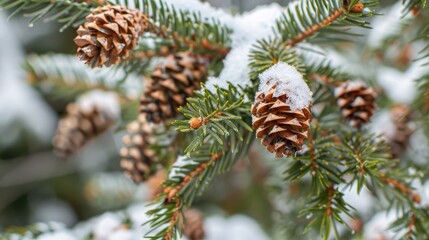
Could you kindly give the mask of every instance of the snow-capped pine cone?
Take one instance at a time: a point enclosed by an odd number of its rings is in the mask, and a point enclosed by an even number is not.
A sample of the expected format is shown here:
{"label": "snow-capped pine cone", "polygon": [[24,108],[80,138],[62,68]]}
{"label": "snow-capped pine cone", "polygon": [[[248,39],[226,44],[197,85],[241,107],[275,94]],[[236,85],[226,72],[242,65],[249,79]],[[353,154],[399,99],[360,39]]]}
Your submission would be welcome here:
{"label": "snow-capped pine cone", "polygon": [[266,147],[269,152],[275,152],[277,157],[290,156],[301,150],[305,140],[308,138],[308,133],[311,117],[311,111],[309,106],[302,109],[291,110],[290,105],[286,103],[287,97],[285,94],[278,97],[274,97],[275,87],[274,85],[267,93],[260,93],[256,96],[256,100],[252,107],[251,112],[253,116],[253,128],[256,129],[256,137],[260,139],[262,144]]}

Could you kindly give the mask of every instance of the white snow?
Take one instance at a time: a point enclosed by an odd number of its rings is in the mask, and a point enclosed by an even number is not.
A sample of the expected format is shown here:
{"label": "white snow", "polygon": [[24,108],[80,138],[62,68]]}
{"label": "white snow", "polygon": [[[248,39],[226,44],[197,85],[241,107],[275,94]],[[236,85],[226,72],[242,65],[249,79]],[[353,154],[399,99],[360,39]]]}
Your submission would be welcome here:
{"label": "white snow", "polygon": [[258,7],[251,11],[235,16],[229,14],[222,10],[210,6],[209,4],[194,0],[167,0],[166,2],[173,5],[179,9],[200,12],[203,17],[207,20],[211,18],[219,19],[219,21],[232,29],[232,49],[226,57],[224,61],[224,68],[221,72],[218,78],[210,77],[206,83],[206,87],[210,90],[214,90],[214,85],[223,88],[227,88],[228,82],[235,86],[246,87],[252,84],[248,76],[250,72],[248,65],[249,61],[249,55],[251,47],[257,40],[266,38],[272,35],[272,28],[275,23],[275,19],[279,17],[283,11],[282,7],[276,3]]}
{"label": "white snow", "polygon": [[403,103],[408,104],[412,102],[416,94],[416,83],[415,81],[418,77],[419,72],[421,72],[423,68],[415,66],[410,68],[407,72],[404,73],[396,69],[382,66],[378,70],[378,75],[377,79],[379,84],[382,86],[389,98],[394,99],[398,103]]}
{"label": "white snow", "polygon": [[84,94],[79,97],[76,103],[83,109],[91,110],[94,107],[105,110],[108,113],[115,119],[119,119],[120,115],[120,110],[119,100],[117,94],[113,92],[107,92],[99,90],[94,90]]}
{"label": "white snow", "polygon": [[23,52],[9,25],[3,12],[0,12],[0,106],[0,135],[5,137],[0,137],[0,146],[8,146],[14,143],[20,137],[22,137],[24,132],[34,134],[33,142],[49,142],[54,132],[53,126],[55,126],[55,115],[42,101],[40,97],[24,82],[25,77],[21,68],[23,60]]}
{"label": "white snow", "polygon": [[[151,230],[148,225],[144,225],[149,219],[145,213],[153,207],[148,206],[146,201],[131,206],[123,211],[117,212],[108,212],[84,222],[79,223],[77,226],[71,229],[67,229],[63,224],[51,222],[49,224],[43,223],[37,223],[38,229],[45,233],[38,237],[37,240],[71,240],[85,239],[88,235],[92,233],[95,240],[129,240],[148,239],[143,237],[146,234]],[[256,221],[244,215],[234,215],[230,217],[225,217],[221,215],[206,216],[204,227],[207,240],[268,240],[269,238],[263,231]],[[125,216],[129,217],[131,221],[131,226],[124,226],[123,223]],[[31,240],[28,238],[18,238],[18,236],[13,236],[10,240]],[[187,240],[186,236],[178,239]]]}
{"label": "white snow", "polygon": [[372,240],[381,239],[398,239],[397,237],[402,235],[400,233],[396,233],[392,230],[389,230],[390,224],[394,222],[398,217],[395,211],[392,211],[388,212],[382,212],[378,213],[375,215],[373,217],[369,222],[365,224],[364,233],[364,239]]}
{"label": "white snow", "polygon": [[284,11],[283,7],[276,3],[273,3],[268,5],[259,6],[254,9],[250,11],[237,16],[232,20],[234,20],[230,26],[233,30],[232,40],[233,42],[232,47],[235,48],[254,43],[257,40],[264,39],[274,35],[273,34],[272,27],[274,27],[276,18],[279,18]]}
{"label": "white snow", "polygon": [[353,207],[354,207],[359,214],[360,215],[367,216],[373,213],[374,209],[373,210],[374,201],[376,201],[373,197],[370,191],[365,188],[366,187],[362,188],[361,192],[359,194],[358,191],[357,184],[353,184],[351,187],[343,188],[346,186],[342,184],[342,185],[339,186],[340,191],[344,194],[344,200]]}
{"label": "white snow", "polygon": [[406,23],[412,16],[409,14],[402,18],[403,5],[402,1],[398,1],[396,4],[389,9],[385,11],[387,13],[382,17],[378,18],[374,18],[374,20],[372,24],[373,30],[369,32],[368,43],[371,48],[380,48],[384,40],[388,38],[397,34],[401,28],[401,25]]}
{"label": "white snow", "polygon": [[167,3],[169,5],[174,5],[175,8],[178,9],[185,11],[193,12],[197,12],[201,13],[202,19],[206,22],[210,22],[209,20],[214,18],[214,19],[218,20],[222,23],[228,25],[230,25],[233,20],[233,17],[222,9],[213,7],[209,3],[205,2],[205,3],[198,0],[164,0],[163,2]]}
{"label": "white snow", "polygon": [[371,122],[370,128],[372,132],[378,135],[383,135],[385,139],[386,140],[391,139],[393,138],[396,131],[396,127],[393,121],[391,114],[387,111],[377,111]]}
{"label": "white snow", "polygon": [[120,228],[121,224],[121,220],[119,215],[117,214],[111,213],[107,212],[109,213],[105,213],[99,217],[93,229],[94,237],[96,239],[105,240],[110,238],[108,237],[118,229]]}
{"label": "white snow", "polygon": [[180,177],[185,176],[177,170],[181,169],[184,166],[188,165],[193,164],[197,165],[199,163],[192,160],[187,156],[178,156],[177,160],[175,162],[172,166],[168,176],[169,179],[172,179],[176,177]]}
{"label": "white snow", "polygon": [[225,218],[220,216],[215,216],[207,218],[204,225],[206,232],[206,239],[209,240],[269,240],[268,236],[264,233],[258,224],[252,219],[246,216],[242,215],[236,215],[229,218]]}
{"label": "white snow", "polygon": [[76,240],[78,239],[74,237],[70,231],[64,230],[60,230],[62,231],[58,231],[51,233],[46,233],[41,235],[36,239],[41,240]]}
{"label": "white snow", "polygon": [[306,107],[310,106],[312,99],[312,94],[301,73],[297,71],[295,67],[282,62],[279,62],[259,75],[260,81],[259,92],[265,93],[274,86],[276,86],[274,94],[274,97],[278,97],[284,94],[288,97],[286,103],[290,104],[291,110],[302,109]]}
{"label": "white snow", "polygon": [[248,87],[252,85],[252,84],[249,78],[250,69],[248,65],[249,60],[249,56],[251,45],[249,44],[237,48],[233,48],[224,61],[224,68],[221,73],[218,79],[212,78],[207,82],[207,86],[210,91],[213,87],[211,86],[217,85],[218,87],[227,89],[227,82],[228,82],[235,86]]}

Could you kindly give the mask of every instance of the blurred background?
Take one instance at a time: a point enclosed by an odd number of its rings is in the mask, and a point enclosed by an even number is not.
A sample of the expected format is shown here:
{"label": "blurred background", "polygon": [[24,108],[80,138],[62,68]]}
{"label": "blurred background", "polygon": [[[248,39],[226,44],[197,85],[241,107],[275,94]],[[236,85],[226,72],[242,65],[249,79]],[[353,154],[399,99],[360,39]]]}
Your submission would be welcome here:
{"label": "blurred background", "polygon": [[[123,133],[108,133],[92,142],[76,156],[70,159],[59,159],[52,152],[51,141],[59,118],[63,113],[65,106],[74,99],[60,98],[45,93],[50,89],[41,89],[37,91],[27,84],[29,77],[22,67],[26,56],[33,54],[54,53],[75,54],[76,48],[72,40],[75,36],[75,30],[69,29],[62,33],[58,32],[59,26],[52,22],[46,23],[40,22],[29,28],[27,19],[16,16],[7,21],[8,12],[0,12],[0,231],[11,226],[22,226],[37,222],[57,221],[71,228],[78,223],[107,212],[112,212],[126,208],[136,203],[148,201],[151,187],[145,185],[137,186],[124,177],[119,167],[118,151]],[[270,161],[260,161],[268,158],[256,145],[252,150],[252,159],[242,159],[232,172],[217,178],[204,196],[196,202],[197,207],[203,209],[206,214],[225,217],[234,216],[242,216],[236,225],[256,226],[252,239],[265,239],[270,233],[273,222],[272,207],[269,192],[281,184],[269,184],[271,178],[278,177],[282,173],[268,172]],[[209,0],[210,4],[234,13],[249,11],[260,5],[276,3],[283,6],[287,4],[287,0],[272,1],[268,0]],[[291,192],[297,191],[299,186],[289,186]],[[364,45],[367,38],[363,37],[358,44]],[[396,1],[385,1],[385,7]],[[356,51],[350,55],[360,56],[360,52]],[[223,218],[211,218],[212,223]]]}

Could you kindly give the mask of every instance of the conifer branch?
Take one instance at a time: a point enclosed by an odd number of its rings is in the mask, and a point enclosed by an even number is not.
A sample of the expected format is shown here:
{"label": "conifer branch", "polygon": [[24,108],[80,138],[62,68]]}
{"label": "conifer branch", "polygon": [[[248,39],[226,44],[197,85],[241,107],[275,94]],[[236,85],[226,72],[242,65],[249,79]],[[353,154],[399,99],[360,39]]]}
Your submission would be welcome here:
{"label": "conifer branch", "polygon": [[216,160],[220,159],[224,154],[224,152],[218,152],[220,153],[212,154],[210,160],[209,160],[200,164],[192,171],[188,173],[183,177],[183,181],[180,182],[177,186],[173,187],[169,187],[165,189],[164,193],[166,194],[168,202],[169,201],[173,201],[173,199],[177,196],[181,189],[186,187],[187,184],[203,174],[206,170],[214,164]]}
{"label": "conifer branch", "polygon": [[181,209],[180,207],[181,203],[181,201],[180,199],[176,199],[175,202],[175,210],[173,213],[169,223],[170,225],[167,230],[165,237],[165,240],[172,240],[175,235],[175,231],[174,231],[178,221],[179,221]]}
{"label": "conifer branch", "polygon": [[[420,60],[425,61],[428,57],[429,59],[429,44],[427,44],[427,42],[429,39],[429,27],[427,24],[423,24],[423,25],[420,30],[419,28],[419,34],[420,32],[418,39],[422,40],[425,44],[425,45],[420,51],[420,57],[416,60]],[[427,61],[423,63],[424,66],[428,66],[429,65],[429,61]]]}
{"label": "conifer branch", "polygon": [[60,31],[62,31],[71,26],[77,26],[83,22],[86,16],[90,11],[90,9],[100,5],[99,2],[79,2],[67,0],[0,0],[0,9],[13,9],[13,11],[8,18],[10,18],[19,13],[23,14],[28,17],[32,17],[29,23],[30,27],[43,18],[47,21],[51,21],[55,20],[62,24]]}
{"label": "conifer branch", "polygon": [[163,3],[161,0],[148,0],[143,3],[143,6],[139,6],[141,10],[149,16],[150,24],[150,31],[159,37],[173,41],[179,50],[190,50],[204,54],[210,54],[222,58],[229,52],[231,41],[230,35],[233,31],[223,24],[218,20],[214,19],[207,20],[203,20],[201,14],[197,12],[192,12],[174,9],[174,6]]}
{"label": "conifer branch", "polygon": [[305,32],[300,33],[293,39],[287,41],[288,45],[292,46],[292,47],[310,37],[318,31],[324,27],[325,27],[337,20],[340,16],[346,12],[345,8],[340,8],[332,13],[331,15],[326,18],[320,23],[316,24],[311,27],[303,31]]}
{"label": "conifer branch", "polygon": [[232,31],[218,20],[214,19],[204,20],[200,13],[181,10],[177,10],[174,6],[166,4],[161,0],[156,0],[134,1],[130,0],[90,1],[77,2],[68,0],[0,0],[0,8],[5,9],[13,9],[11,16],[21,13],[32,18],[30,21],[30,26],[41,19],[54,20],[64,24],[59,31],[62,31],[71,26],[76,27],[84,22],[86,16],[90,13],[92,8],[109,4],[114,5],[123,4],[127,7],[133,6],[149,16],[150,32],[162,38],[171,40],[176,46],[179,51],[191,49],[196,52],[209,54],[216,57],[223,58],[229,51],[231,40],[230,36]]}
{"label": "conifer branch", "polygon": [[243,138],[242,132],[239,131],[240,127],[244,127],[248,131],[252,131],[251,127],[243,120],[249,116],[250,101],[244,101],[244,94],[230,84],[229,89],[225,90],[217,88],[215,93],[210,92],[204,85],[200,93],[196,92],[196,97],[188,99],[188,104],[184,107],[179,108],[179,111],[182,112],[187,119],[185,120],[176,120],[173,124],[177,126],[177,130],[183,132],[194,132],[196,136],[185,150],[185,152],[192,152],[198,147],[202,145],[210,139],[215,141],[220,144],[225,144],[222,140],[223,136],[236,136],[241,142]]}
{"label": "conifer branch", "polygon": [[426,6],[427,1],[425,0],[402,0],[402,4],[404,7],[403,13],[405,14],[411,12],[413,12],[413,15],[417,15],[418,12],[427,7]]}
{"label": "conifer branch", "polygon": [[305,76],[305,68],[302,59],[298,57],[295,50],[286,44],[284,44],[280,39],[276,38],[274,39],[261,40],[254,44],[252,50],[250,54],[250,59],[249,66],[251,69],[249,76],[251,80],[256,82],[259,76],[259,74],[271,67],[273,65],[279,62],[283,62],[293,66],[300,72]]}
{"label": "conifer branch", "polygon": [[331,62],[325,61],[320,62],[322,63],[310,63],[306,65],[306,72],[309,77],[310,80],[319,80],[323,83],[327,85],[335,87],[339,85],[343,82],[349,80],[354,79],[354,77],[349,74],[342,71],[336,67],[332,66]]}
{"label": "conifer branch", "polygon": [[413,231],[415,227],[415,223],[416,217],[415,213],[413,212],[411,216],[411,218],[408,225],[407,235],[407,239],[409,240],[413,239],[412,238]]}
{"label": "conifer branch", "polygon": [[[195,197],[203,192],[206,185],[212,181],[213,177],[217,174],[230,170],[239,157],[246,153],[253,138],[252,130],[247,123],[250,119],[249,102],[243,100],[244,94],[230,84],[229,89],[221,89],[217,87],[212,92],[203,86],[202,90],[196,93],[196,97],[188,98],[188,104],[180,109],[186,119],[174,122],[178,131],[191,132],[195,135],[192,141],[185,150],[186,155],[173,165],[168,178],[163,185],[165,189],[156,202],[157,208],[147,213],[153,217],[148,223],[155,229],[165,225],[169,227],[161,229],[155,236],[148,236],[153,239],[173,239],[181,229],[177,227],[177,218],[172,207],[172,202],[181,201],[180,207],[191,205]],[[199,119],[198,125],[193,126],[188,123],[192,119]],[[156,217],[163,215],[161,220]]]}
{"label": "conifer branch", "polygon": [[[310,42],[315,41],[319,42],[328,41],[348,41],[348,37],[354,37],[358,36],[347,31],[351,27],[357,26],[358,27],[369,28],[369,22],[361,19],[375,15],[375,10],[364,11],[364,8],[368,8],[379,4],[378,1],[365,2],[353,1],[349,4],[349,1],[339,0],[325,0],[321,1],[303,0],[295,4],[291,3],[285,13],[277,20],[275,30],[276,35],[280,37],[282,41],[291,46],[294,46],[299,43],[305,41]],[[359,8],[355,7],[359,4]]]}
{"label": "conifer branch", "polygon": [[[127,78],[129,83],[136,82],[138,77],[131,74],[121,69],[122,65],[119,65],[118,68],[102,69],[88,69],[73,56],[58,54],[48,54],[46,55],[32,55],[27,58],[24,67],[27,72],[27,78],[29,83],[42,91],[48,90],[55,93],[55,98],[68,98],[72,99],[85,92],[97,89],[107,91],[112,91],[116,92],[124,99],[128,99],[128,89],[123,81]],[[142,68],[142,63],[138,64]],[[139,70],[144,71],[144,67]]]}
{"label": "conifer branch", "polygon": [[381,175],[381,179],[385,184],[389,185],[399,191],[406,196],[410,197],[412,201],[416,204],[420,204],[421,200],[421,196],[418,194],[412,191],[409,187],[402,183],[392,178],[387,177],[383,175]]}

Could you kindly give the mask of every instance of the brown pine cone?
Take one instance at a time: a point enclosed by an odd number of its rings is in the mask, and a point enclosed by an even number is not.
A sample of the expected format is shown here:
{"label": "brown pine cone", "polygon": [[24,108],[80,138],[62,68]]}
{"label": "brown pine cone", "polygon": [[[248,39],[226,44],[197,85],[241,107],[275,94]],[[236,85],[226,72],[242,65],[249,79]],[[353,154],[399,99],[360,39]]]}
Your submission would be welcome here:
{"label": "brown pine cone", "polygon": [[78,47],[77,51],[77,55],[81,60],[94,67],[108,66],[119,63],[122,59],[126,59],[129,55],[131,50],[136,47],[138,39],[148,27],[148,21],[146,16],[138,10],[131,10],[125,7],[117,5],[113,6],[107,5],[94,9],[86,18],[86,22],[78,28],[77,32],[78,36],[73,40]]}
{"label": "brown pine cone", "polygon": [[305,140],[308,136],[309,125],[311,118],[311,111],[309,106],[302,109],[297,109],[291,112],[290,105],[286,103],[287,97],[285,94],[278,97],[273,96],[276,86],[274,86],[265,93],[259,93],[256,97],[255,103],[253,104],[251,112],[254,118],[253,121],[253,128],[256,129],[256,137],[261,139],[262,144],[266,147],[269,152],[276,152],[276,157],[289,156],[293,155],[296,152],[301,150]]}
{"label": "brown pine cone", "polygon": [[99,107],[95,106],[84,109],[74,103],[72,103],[67,106],[66,111],[67,115],[60,120],[58,128],[53,140],[54,149],[60,156],[69,156],[74,154],[79,150],[90,140],[101,134],[114,125],[116,120],[113,116]]}
{"label": "brown pine cone", "polygon": [[388,140],[388,142],[391,147],[393,153],[395,157],[399,157],[403,153],[405,152],[408,147],[409,142],[410,138],[414,131],[409,125],[409,122],[411,118],[410,110],[408,106],[400,104],[401,105],[397,105],[391,109],[390,114],[393,122],[395,126],[394,132],[393,133]]}
{"label": "brown pine cone", "polygon": [[154,175],[148,179],[147,184],[149,187],[150,192],[149,196],[149,200],[152,201],[156,199],[159,194],[163,192],[163,187],[162,185],[164,181],[165,181],[167,177],[166,172],[164,169],[161,169]]}
{"label": "brown pine cone", "polygon": [[194,95],[194,91],[200,89],[201,83],[207,76],[207,69],[206,64],[203,59],[192,53],[188,52],[184,52],[182,53],[172,54],[166,57],[165,61],[156,67],[150,78],[146,79],[146,88],[143,96],[141,99],[141,105],[140,110],[146,117],[149,122],[159,123],[175,117],[178,113],[177,108],[186,104],[186,99]]}
{"label": "brown pine cone", "polygon": [[120,155],[122,159],[120,163],[125,172],[125,175],[133,179],[134,183],[140,183],[146,180],[157,172],[159,166],[156,152],[151,146],[156,142],[155,135],[158,130],[164,126],[147,122],[145,117],[140,115],[138,120],[130,123],[127,127],[128,134],[123,139],[124,146],[120,151]]}
{"label": "brown pine cone", "polygon": [[376,92],[371,88],[367,87],[364,83],[356,82],[346,82],[338,86],[335,90],[335,95],[337,99],[337,105],[342,109],[342,114],[348,122],[352,127],[361,128],[363,124],[368,123],[375,112],[375,108]]}
{"label": "brown pine cone", "polygon": [[185,225],[183,229],[183,234],[190,240],[201,240],[205,238],[204,221],[204,217],[203,213],[196,209],[189,209],[185,210],[184,215],[185,221]]}

